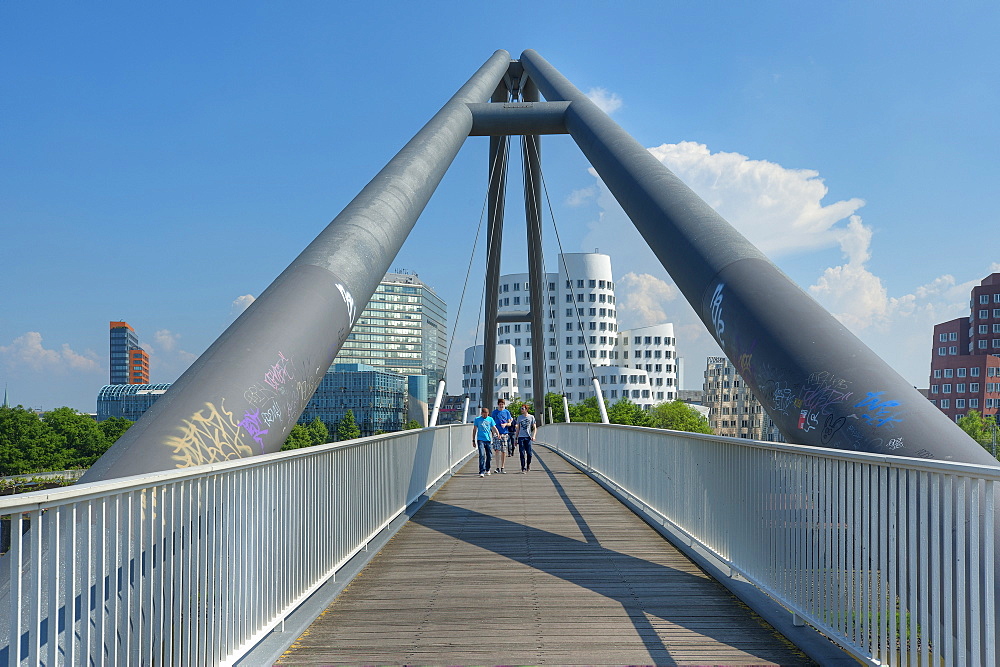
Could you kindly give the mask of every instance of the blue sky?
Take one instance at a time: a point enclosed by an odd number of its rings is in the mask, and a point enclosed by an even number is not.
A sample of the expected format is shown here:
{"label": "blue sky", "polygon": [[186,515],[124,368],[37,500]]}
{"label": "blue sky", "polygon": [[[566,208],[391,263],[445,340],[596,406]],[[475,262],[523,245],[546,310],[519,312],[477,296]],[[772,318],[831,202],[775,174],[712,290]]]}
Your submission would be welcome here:
{"label": "blue sky", "polygon": [[[969,287],[1000,266],[988,235],[995,228],[1000,76],[995,40],[1000,28],[998,3],[618,2],[500,4],[446,2],[398,3],[3,3],[0,12],[0,377],[15,404],[94,411],[97,390],[107,379],[107,321],[127,319],[151,351],[154,381],[172,381],[226,328],[249,298],[259,294],[495,49],[535,49],[584,91],[601,101],[618,121],[916,386],[927,386],[932,324],[966,314]],[[568,137],[551,137],[543,143],[543,169],[565,251],[604,251],[612,256],[623,327],[675,321],[687,388],[699,387],[705,357],[717,350],[651,254],[636,247],[636,234]],[[453,322],[485,195],[486,139],[472,138],[459,156],[393,266],[415,271],[445,298]],[[460,367],[463,348],[473,342],[483,275],[476,271],[459,324],[450,364]],[[504,271],[524,270],[519,188],[511,187]],[[557,249],[546,219],[546,262],[554,267]]]}

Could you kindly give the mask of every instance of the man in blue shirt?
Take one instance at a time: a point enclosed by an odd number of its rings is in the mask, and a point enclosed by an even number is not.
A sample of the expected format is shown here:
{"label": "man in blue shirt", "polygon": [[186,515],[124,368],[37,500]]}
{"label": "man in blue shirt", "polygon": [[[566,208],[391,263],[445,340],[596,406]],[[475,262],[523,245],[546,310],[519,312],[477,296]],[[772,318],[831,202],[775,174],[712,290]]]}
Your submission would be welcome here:
{"label": "man in blue shirt", "polygon": [[491,466],[491,450],[494,437],[500,437],[494,420],[490,417],[488,408],[484,407],[481,410],[481,416],[473,420],[474,432],[473,448],[478,447],[479,459],[479,476],[483,477],[490,474]]}
{"label": "man in blue shirt", "polygon": [[508,448],[509,430],[512,430],[513,424],[513,416],[510,411],[505,408],[505,400],[501,398],[497,402],[497,408],[492,411],[491,416],[496,425],[497,430],[499,434],[498,441],[494,443],[494,450],[498,453],[499,459],[499,465],[495,471],[499,473],[505,472],[504,467],[505,459],[508,453]]}

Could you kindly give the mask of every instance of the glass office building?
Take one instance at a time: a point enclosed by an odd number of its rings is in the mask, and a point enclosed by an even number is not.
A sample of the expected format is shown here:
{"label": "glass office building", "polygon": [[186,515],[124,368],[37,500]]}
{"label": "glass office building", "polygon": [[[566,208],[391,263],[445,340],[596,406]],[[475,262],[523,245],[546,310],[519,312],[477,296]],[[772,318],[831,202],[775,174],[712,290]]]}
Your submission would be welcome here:
{"label": "glass office building", "polygon": [[111,417],[122,417],[136,422],[148,408],[170,387],[172,383],[161,383],[159,384],[115,384],[105,385],[99,392],[97,400],[97,421],[103,421]]}
{"label": "glass office building", "polygon": [[435,396],[438,382],[444,377],[447,358],[447,314],[445,302],[415,274],[400,271],[386,274],[352,330],[333,364],[364,364],[403,375],[427,375],[428,395]]}
{"label": "glass office building", "polygon": [[391,432],[401,430],[404,422],[405,408],[406,378],[400,374],[363,364],[335,364],[325,375],[297,422],[304,424],[310,423],[317,417],[330,428],[332,437],[336,423],[342,419],[349,408],[352,412],[363,437],[373,435],[379,431]]}
{"label": "glass office building", "polygon": [[149,370],[149,356],[139,345],[137,335],[133,328],[125,321],[111,321],[110,326],[110,374],[109,383],[113,385],[121,384],[145,385],[150,383]]}

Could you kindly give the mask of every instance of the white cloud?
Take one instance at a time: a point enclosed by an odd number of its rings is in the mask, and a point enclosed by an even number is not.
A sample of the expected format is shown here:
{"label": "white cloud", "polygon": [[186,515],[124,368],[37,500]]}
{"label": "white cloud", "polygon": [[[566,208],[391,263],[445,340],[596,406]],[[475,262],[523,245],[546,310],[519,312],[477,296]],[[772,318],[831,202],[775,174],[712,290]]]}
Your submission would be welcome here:
{"label": "white cloud", "polygon": [[647,326],[670,321],[663,306],[676,299],[680,293],[676,287],[648,273],[638,274],[630,271],[616,281],[617,304],[620,320],[628,322],[627,328]]}
{"label": "white cloud", "polygon": [[599,107],[604,113],[610,114],[617,110],[623,106],[623,100],[617,93],[613,93],[602,87],[593,87],[587,93],[587,97]]}
{"label": "white cloud", "polygon": [[27,367],[34,370],[57,371],[67,370],[88,372],[100,369],[94,352],[89,350],[80,355],[67,344],[63,343],[58,350],[45,348],[41,334],[37,332],[27,332],[12,341],[9,346],[0,346],[0,357],[11,367]]}
{"label": "white cloud", "polygon": [[722,152],[711,153],[706,145],[694,142],[681,142],[676,144],[665,144],[649,149],[651,154],[672,171],[769,257],[833,246],[844,241],[845,228],[840,224],[864,205],[864,201],[856,198],[824,205],[822,201],[829,191],[816,170],[789,169],[775,163],[762,160],[752,160],[742,154]]}
{"label": "white cloud", "polygon": [[573,207],[578,207],[593,200],[597,196],[598,192],[597,188],[594,186],[591,187],[575,190],[567,197],[566,202],[567,205]]}
{"label": "white cloud", "polygon": [[159,347],[166,352],[170,352],[175,349],[178,340],[181,336],[165,329],[162,329],[155,332],[154,336],[154,340]]}
{"label": "white cloud", "polygon": [[[828,189],[817,171],[786,168],[773,162],[754,160],[736,153],[712,153],[707,146],[692,141],[651,147],[650,152],[772,259],[795,258],[800,279],[814,297],[902,375],[918,386],[926,386],[933,324],[967,315],[970,289],[989,273],[1000,271],[1000,263],[981,271],[970,266],[971,280],[961,282],[951,275],[941,275],[893,295],[876,271],[874,234],[857,213],[864,203],[858,197],[824,204]],[[685,388],[696,387],[706,356],[718,355],[718,349],[700,319],[684,299],[668,300],[666,292],[650,291],[655,280],[668,285],[670,278],[593,169],[596,215],[579,245],[585,251],[598,247],[610,254],[616,266],[628,271],[617,284],[628,291],[618,295],[622,329],[637,326],[660,317],[675,324],[679,354],[687,360]],[[839,247],[843,262],[830,267],[829,251]],[[567,203],[582,206],[588,199],[572,195]],[[803,275],[802,266],[814,261],[815,270]]]}
{"label": "white cloud", "polygon": [[234,299],[231,305],[231,315],[237,316],[241,314],[255,301],[255,297],[249,293],[238,297]]}

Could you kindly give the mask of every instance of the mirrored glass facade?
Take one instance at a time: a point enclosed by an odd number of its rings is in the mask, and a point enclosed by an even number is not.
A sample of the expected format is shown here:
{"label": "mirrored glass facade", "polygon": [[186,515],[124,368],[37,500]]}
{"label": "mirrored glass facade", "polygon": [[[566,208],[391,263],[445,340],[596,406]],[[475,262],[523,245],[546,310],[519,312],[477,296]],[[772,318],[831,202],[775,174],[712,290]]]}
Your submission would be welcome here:
{"label": "mirrored glass facade", "polygon": [[334,362],[338,364],[350,363],[366,365],[404,375],[427,375],[429,395],[435,395],[438,381],[444,377],[447,353],[447,314],[445,302],[414,274],[398,272],[387,274],[379,285],[348,337]]}

